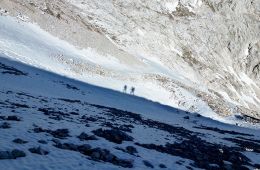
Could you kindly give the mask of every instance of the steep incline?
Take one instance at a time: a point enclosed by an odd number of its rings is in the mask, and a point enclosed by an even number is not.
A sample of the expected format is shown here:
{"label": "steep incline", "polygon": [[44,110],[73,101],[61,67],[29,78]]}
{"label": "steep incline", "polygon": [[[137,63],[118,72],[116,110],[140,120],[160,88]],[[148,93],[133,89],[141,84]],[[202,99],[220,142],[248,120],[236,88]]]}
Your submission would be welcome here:
{"label": "steep incline", "polygon": [[[121,91],[124,84],[137,87],[137,95],[192,112],[197,112],[203,115],[220,120],[216,114],[229,118],[235,115],[245,115],[259,119],[260,102],[259,73],[259,39],[260,35],[259,16],[259,0],[252,1],[208,0],[163,0],[159,1],[155,0],[150,1],[140,0],[136,1],[116,0],[102,1],[76,0],[46,1],[30,0],[3,0],[0,2],[2,9],[2,15],[11,15],[28,22],[35,22],[43,29],[75,46],[75,48],[67,44],[64,49],[64,42],[54,40],[54,44],[61,43],[58,49],[51,44],[47,44],[53,52],[44,52],[44,59],[29,57],[29,59],[23,58],[28,64],[32,58],[35,64],[47,69],[49,63],[57,64],[52,71],[72,77],[87,82]],[[6,51],[6,38],[10,39],[2,30],[2,49]],[[20,50],[15,52],[21,57],[26,54],[20,54],[29,45],[21,42]],[[5,27],[8,33],[8,23]],[[45,50],[38,49],[39,53]]]}
{"label": "steep incline", "polygon": [[145,99],[94,86],[80,82],[48,72],[11,60],[15,56],[10,56],[0,53],[0,137],[1,141],[0,152],[0,168],[8,170],[19,169],[73,169],[77,170],[86,169],[153,169],[248,169],[259,168],[260,138],[259,130],[250,129],[223,124],[203,117],[195,113],[190,113],[149,101]]}

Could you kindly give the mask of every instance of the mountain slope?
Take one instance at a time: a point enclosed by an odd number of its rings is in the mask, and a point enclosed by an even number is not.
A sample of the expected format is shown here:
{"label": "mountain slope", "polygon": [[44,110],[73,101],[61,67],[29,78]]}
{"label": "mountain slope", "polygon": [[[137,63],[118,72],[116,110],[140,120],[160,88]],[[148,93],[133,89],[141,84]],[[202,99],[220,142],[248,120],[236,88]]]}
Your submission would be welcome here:
{"label": "mountain slope", "polygon": [[[254,6],[247,1],[239,3],[224,1],[212,4],[210,0],[200,1],[179,1],[173,4],[165,1],[153,1],[149,4],[145,1],[128,2],[114,1],[75,1],[1,0],[0,5],[0,146],[0,169],[152,169],[256,169],[260,167],[260,140],[258,106],[259,81],[251,75],[250,70],[257,74],[258,43],[250,43],[246,55],[253,60],[246,64],[247,71],[235,70],[237,59],[229,56],[217,44],[215,49],[211,45],[215,43],[214,36],[204,37],[200,34],[201,38],[209,39],[213,38],[212,43],[208,41],[210,49],[225,53],[219,59],[215,54],[205,57],[209,51],[201,54],[209,70],[205,72],[203,67],[198,71],[195,51],[200,49],[195,41],[196,36],[188,40],[190,28],[184,31],[188,25],[198,23],[198,19],[206,14],[205,22],[211,25],[213,21],[222,28],[223,18],[240,16],[245,17],[237,22],[247,21],[247,9],[257,15],[258,6]],[[252,30],[246,33],[243,26],[236,31],[252,41],[257,38],[257,19],[249,26]],[[135,95],[128,95],[131,86],[136,88]],[[171,40],[176,40],[176,49],[165,46],[172,44]],[[219,80],[204,83],[215,76],[219,77]],[[235,100],[229,92],[230,88],[239,100]],[[128,85],[127,93],[122,93],[124,84]],[[229,43],[230,53],[235,56],[231,49],[233,43]],[[188,49],[183,41],[191,43]],[[175,29],[168,21],[175,22]],[[178,57],[169,52],[171,48]],[[139,16],[148,19],[139,21]],[[177,40],[175,36],[185,34]],[[174,38],[171,31],[167,29],[174,29]],[[144,33],[146,29],[151,29],[149,33]],[[157,22],[166,22],[162,26]],[[197,34],[201,29],[194,29]],[[237,28],[229,27],[229,31]],[[126,30],[124,34],[116,34]],[[140,35],[148,35],[145,39]],[[166,16],[171,20],[164,20]],[[229,13],[229,7],[233,12]]]}
{"label": "mountain slope", "polygon": [[244,128],[221,123],[202,117],[195,113],[190,113],[149,101],[145,99],[90,85],[35,68],[15,61],[11,61],[9,56],[1,54],[0,61],[1,86],[0,91],[1,95],[0,100],[0,132],[1,143],[0,160],[2,169],[83,169],[87,168],[96,169],[120,169],[124,168],[145,169],[153,167],[157,169],[184,169],[189,168],[224,169],[259,168],[259,162],[260,134],[258,130]]}
{"label": "mountain slope", "polygon": [[[99,54],[99,57],[90,57],[89,53],[84,53],[82,57],[95,63],[91,69],[79,69],[80,65],[70,70],[69,74],[73,73],[79,77],[90,73],[96,78],[101,78],[102,81],[95,84],[119,90],[124,85],[117,82],[125,82],[131,86],[134,85],[138,91],[138,95],[192,112],[198,112],[206,116],[215,117],[209,115],[216,113],[222,116],[245,115],[259,119],[259,69],[259,0],[251,1],[247,0],[239,2],[226,0],[222,1],[200,0],[146,1],[142,0],[133,2],[124,0],[108,1],[69,0],[53,1],[24,0],[20,1],[12,0],[1,0],[1,6],[11,15],[32,22],[36,22],[39,26],[52,34],[66,41],[80,49],[90,48]],[[68,67],[68,61],[62,57],[68,55],[62,51],[52,57]],[[153,94],[164,94],[159,96]],[[111,79],[106,82],[107,78]]]}

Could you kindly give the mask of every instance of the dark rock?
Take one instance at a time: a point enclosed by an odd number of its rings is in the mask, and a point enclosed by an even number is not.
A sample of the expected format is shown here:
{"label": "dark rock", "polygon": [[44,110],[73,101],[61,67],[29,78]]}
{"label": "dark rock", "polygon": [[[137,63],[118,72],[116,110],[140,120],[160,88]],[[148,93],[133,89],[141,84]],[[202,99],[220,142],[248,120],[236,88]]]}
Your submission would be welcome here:
{"label": "dark rock", "polygon": [[59,142],[57,142],[54,146],[61,149],[69,150],[78,151],[78,146],[74,144],[70,143],[63,143],[63,144]]}
{"label": "dark rock", "polygon": [[4,70],[2,72],[2,74],[9,74],[19,76],[27,76],[28,74],[29,73],[25,73],[13,67],[5,65],[6,64],[0,63],[0,69]]}
{"label": "dark rock", "polygon": [[124,132],[123,132],[119,130],[114,130],[116,129],[108,130],[98,129],[93,131],[94,134],[100,137],[102,137],[106,139],[111,142],[118,143],[116,144],[121,144],[123,140],[124,141],[133,141],[133,138]]}
{"label": "dark rock", "polygon": [[24,144],[29,142],[27,141],[25,141],[19,138],[17,138],[13,140],[13,142],[19,144]]}
{"label": "dark rock", "polygon": [[150,168],[154,168],[154,167],[149,161],[143,160],[144,165]]}
{"label": "dark rock", "polygon": [[114,159],[116,160],[115,163],[117,165],[121,166],[125,168],[132,168],[133,166],[133,161],[131,160],[118,159]]}
{"label": "dark rock", "polygon": [[254,164],[254,166],[255,168],[260,169],[260,164]]}
{"label": "dark rock", "polygon": [[0,126],[0,128],[4,129],[8,129],[12,127],[11,126],[8,122],[3,122]]}
{"label": "dark rock", "polygon": [[104,158],[106,162],[112,162],[113,160],[114,158],[115,160],[115,156],[113,154],[109,153],[105,155]]}
{"label": "dark rock", "polygon": [[167,168],[166,165],[162,164],[159,164],[159,167],[162,168]]}
{"label": "dark rock", "polygon": [[62,139],[68,137],[69,137],[69,130],[67,129],[58,129],[54,131],[50,131],[49,133],[54,137]]}
{"label": "dark rock", "polygon": [[17,103],[13,103],[11,104],[17,108],[30,108],[28,105],[24,104]]}
{"label": "dark rock", "polygon": [[40,147],[35,148],[37,147],[29,148],[28,150],[32,153],[38,154],[41,155],[47,155],[49,152],[43,149],[39,146]]}
{"label": "dark rock", "polygon": [[11,121],[21,121],[21,119],[19,117],[15,116],[9,116],[5,119]]}
{"label": "dark rock", "polygon": [[92,152],[91,147],[90,145],[86,144],[82,145],[81,145],[76,148],[80,151],[78,152],[80,152],[86,155],[88,155]]}
{"label": "dark rock", "polygon": [[239,151],[237,147],[230,147],[218,144],[212,143],[210,143],[195,136],[189,140],[185,140],[181,142],[177,142],[173,144],[166,144],[165,146],[152,144],[140,144],[136,143],[136,144],[145,148],[155,150],[162,153],[166,153],[174,156],[178,156],[184,158],[189,159],[194,161],[194,166],[200,168],[204,169],[208,169],[212,168],[211,164],[219,165],[219,169],[226,169],[224,166],[223,161],[231,162],[232,168],[233,169],[238,169],[244,166],[251,165],[250,159],[249,159]]}
{"label": "dark rock", "polygon": [[53,137],[63,139],[67,137],[69,137],[69,130],[67,129],[59,129],[52,131],[54,130],[44,129],[40,128],[42,127],[36,127],[32,130],[36,133],[40,133],[45,132],[51,134]]}
{"label": "dark rock", "polygon": [[25,157],[26,156],[25,152],[22,151],[17,149],[15,149],[11,151],[11,154],[14,160],[15,159],[21,157]]}
{"label": "dark rock", "polygon": [[201,115],[200,114],[196,114],[196,117],[201,117]]}
{"label": "dark rock", "polygon": [[69,112],[69,114],[74,115],[79,115],[79,113],[75,112]]}
{"label": "dark rock", "polygon": [[97,119],[93,117],[86,117],[85,120],[93,122],[97,121]]}
{"label": "dark rock", "polygon": [[32,130],[36,133],[46,132],[45,131],[45,130],[40,127],[37,127]]}
{"label": "dark rock", "polygon": [[48,142],[44,140],[38,140],[38,143],[45,144],[49,143]]}
{"label": "dark rock", "polygon": [[224,139],[232,142],[236,144],[242,148],[249,148],[253,150],[255,152],[260,153],[260,145],[259,141],[255,140],[248,139],[240,137],[240,139],[236,138],[224,138]]}
{"label": "dark rock", "polygon": [[3,159],[13,159],[13,158],[12,154],[8,151],[0,151],[0,160]]}
{"label": "dark rock", "polygon": [[252,136],[251,134],[247,134],[239,132],[232,131],[226,130],[222,130],[218,128],[214,127],[202,126],[194,126],[194,128],[207,130],[216,132],[222,134],[226,134],[237,135],[248,136]]}
{"label": "dark rock", "polygon": [[185,116],[184,119],[190,119],[190,117],[189,116]]}
{"label": "dark rock", "polygon": [[97,138],[93,135],[89,135],[83,132],[78,136],[79,139],[83,141],[84,140],[97,140]]}
{"label": "dark rock", "polygon": [[91,157],[92,160],[99,161],[109,162],[115,165],[121,166],[127,168],[132,168],[133,166],[133,161],[131,160],[127,160],[121,159],[112,154],[111,154],[109,150],[100,148],[96,148],[92,149],[90,145],[86,144],[82,145],[78,145],[67,143],[63,143],[63,145],[60,141],[56,140],[53,140],[55,144],[53,145],[56,147],[62,149],[71,150],[82,153],[83,154]]}
{"label": "dark rock", "polygon": [[128,146],[127,145],[126,150],[128,153],[134,155],[132,154],[138,153],[135,147],[131,146]]}
{"label": "dark rock", "polygon": [[91,158],[95,160],[99,160],[101,155],[100,154],[100,153],[95,151],[91,154]]}

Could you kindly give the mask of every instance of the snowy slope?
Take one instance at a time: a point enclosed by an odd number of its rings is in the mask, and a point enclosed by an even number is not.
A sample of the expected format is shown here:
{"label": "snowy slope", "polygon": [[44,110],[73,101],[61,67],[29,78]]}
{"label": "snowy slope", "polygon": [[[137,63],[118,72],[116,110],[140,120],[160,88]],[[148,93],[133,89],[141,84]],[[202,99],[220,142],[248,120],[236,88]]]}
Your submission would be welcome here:
{"label": "snowy slope", "polygon": [[[45,40],[41,39],[42,36],[30,37],[34,43],[40,43],[44,49],[37,48],[22,42],[16,52],[18,55],[21,51],[36,50],[41,55],[45,56],[44,60],[29,56],[29,60],[33,60],[34,64],[71,77],[100,86],[121,91],[124,84],[137,87],[137,95],[175,107],[192,112],[198,112],[205,116],[220,120],[216,114],[227,119],[235,115],[248,116],[259,120],[260,89],[258,76],[259,72],[259,9],[258,1],[247,0],[243,1],[185,0],[154,0],[150,1],[142,0],[135,1],[127,0],[109,0],[105,2],[101,0],[94,1],[86,0],[62,0],[58,1],[42,0],[1,0],[0,5],[1,15],[9,15],[30,23],[37,23],[38,27],[23,23],[26,33],[14,27],[12,31],[21,34],[20,38],[25,40],[30,31],[48,38]],[[15,37],[2,35],[4,46],[11,43],[6,43],[6,39],[16,42]],[[49,35],[49,33],[71,44],[69,45]],[[8,25],[13,25],[8,21],[5,27],[7,32]],[[40,28],[48,32],[48,37]],[[50,62],[56,67],[48,67]]]}
{"label": "snowy slope", "polygon": [[[119,91],[121,91],[124,85],[128,84],[128,91],[132,85],[136,88],[136,95],[144,97],[168,105],[188,110],[192,112],[198,112],[208,117],[223,121],[225,120],[212,111],[206,103],[196,97],[196,95],[177,85],[171,84],[173,90],[169,91],[161,87],[161,85],[156,81],[148,77],[155,77],[165,79],[165,76],[173,74],[164,68],[147,60],[143,60],[140,64],[130,66],[121,62],[114,56],[101,55],[91,48],[80,50],[66,42],[52,36],[38,27],[37,25],[20,21],[21,20],[4,16],[0,16],[1,31],[0,34],[0,50],[4,53],[14,55],[17,60],[43,69],[96,85],[113,89]],[[177,75],[173,75],[176,79],[180,79],[183,77]],[[175,95],[170,91],[175,90]]]}
{"label": "snowy slope", "polygon": [[[106,89],[90,85],[14,61],[9,59],[14,57],[1,53],[0,62],[0,80],[1,84],[0,91],[0,133],[1,142],[0,155],[0,169],[84,169],[88,168],[95,169],[120,169],[124,168],[147,169],[153,167],[157,169],[195,169],[215,167],[216,169],[241,168],[248,168],[259,167],[259,161],[260,135],[259,131],[221,123],[190,113],[149,101],[145,99]],[[25,153],[24,157],[7,157],[3,154],[12,150],[17,149]],[[78,138],[82,131],[93,138]],[[117,132],[109,133],[110,129],[117,129],[121,135],[117,136]],[[100,128],[109,131],[105,133],[100,133]],[[132,146],[129,150],[126,146]]]}
{"label": "snowy slope", "polygon": [[[136,57],[128,58],[129,62],[115,55],[102,53],[92,48],[84,49],[79,49],[65,41],[58,39],[42,29],[36,24],[29,23],[24,15],[16,18],[8,16],[0,16],[0,140],[0,169],[121,169],[125,168],[140,169],[204,169],[255,169],[260,167],[259,163],[260,143],[259,123],[250,123],[233,116],[223,118],[211,110],[207,103],[198,98],[193,90],[189,89],[179,82],[192,83],[188,80],[162,66],[159,61]],[[136,96],[122,93],[122,87],[126,84],[136,87]],[[174,96],[165,86],[169,85],[174,92]],[[167,78],[177,82],[167,84]],[[198,89],[207,92],[207,87],[200,87]],[[251,101],[250,97],[244,95],[245,99]],[[234,108],[234,103],[230,102],[230,106]],[[240,75],[248,81],[247,76]],[[160,85],[157,80],[165,83]],[[174,10],[174,5],[168,7]]]}

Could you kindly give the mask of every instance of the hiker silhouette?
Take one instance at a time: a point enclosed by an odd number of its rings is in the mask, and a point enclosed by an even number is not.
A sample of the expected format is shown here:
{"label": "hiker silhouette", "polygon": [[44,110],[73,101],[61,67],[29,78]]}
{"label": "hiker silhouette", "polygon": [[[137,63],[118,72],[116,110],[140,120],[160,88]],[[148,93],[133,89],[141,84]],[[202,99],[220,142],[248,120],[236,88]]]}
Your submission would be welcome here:
{"label": "hiker silhouette", "polygon": [[136,88],[132,87],[130,93],[130,94],[134,95],[135,89]]}
{"label": "hiker silhouette", "polygon": [[123,92],[126,93],[127,91],[127,85],[124,85]]}

